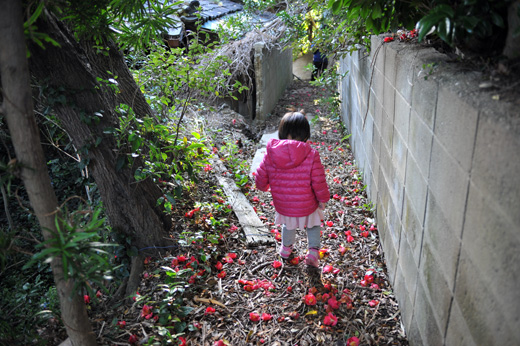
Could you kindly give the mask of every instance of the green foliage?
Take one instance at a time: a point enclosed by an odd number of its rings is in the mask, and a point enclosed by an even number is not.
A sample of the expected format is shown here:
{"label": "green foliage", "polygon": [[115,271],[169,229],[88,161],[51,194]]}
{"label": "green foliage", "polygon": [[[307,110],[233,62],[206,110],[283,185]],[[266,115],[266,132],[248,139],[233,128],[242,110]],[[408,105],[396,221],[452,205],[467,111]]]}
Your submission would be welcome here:
{"label": "green foliage", "polygon": [[231,139],[224,142],[226,143],[220,148],[221,159],[225,162],[228,169],[233,173],[233,177],[237,186],[241,187],[245,187],[249,182],[249,177],[248,173],[250,169],[250,166],[247,160],[243,159],[240,159],[240,155],[241,150],[237,144]]}
{"label": "green foliage", "polygon": [[0,309],[3,313],[0,317],[0,341],[10,345],[35,344],[43,344],[43,342],[37,342],[38,338],[35,326],[47,326],[50,320],[59,318],[60,312],[59,301],[55,287],[49,287],[50,272],[48,267],[42,267],[30,272],[24,272],[23,275],[27,280],[21,280],[20,274],[11,279],[7,278],[3,280],[0,286],[0,293],[2,297],[0,300]]}
{"label": "green foliage", "polygon": [[509,0],[495,1],[477,0],[471,0],[451,2],[442,0],[432,1],[434,7],[429,10],[427,14],[418,21],[417,26],[420,42],[429,33],[434,33],[445,42],[451,46],[466,46],[471,49],[472,43],[468,40],[494,40],[498,38],[495,36],[501,32],[505,32],[505,24],[507,12],[507,6],[512,2]]}
{"label": "green foliage", "polygon": [[[337,120],[341,119],[340,109],[341,105],[341,101],[339,92],[337,86],[341,79],[345,77],[348,72],[346,72],[343,74],[338,73],[339,69],[333,66],[329,68],[325,69],[321,75],[317,77],[315,81],[310,81],[311,85],[316,85],[327,92],[319,99],[319,104],[324,107],[323,111],[328,117],[332,119]],[[309,67],[313,69],[313,66]]]}
{"label": "green foliage", "polygon": [[110,16],[110,20],[111,28],[117,32],[118,40],[124,49],[131,48],[140,51],[146,51],[153,42],[161,42],[164,34],[167,30],[167,28],[181,25],[175,15],[181,10],[182,1],[174,1],[170,3],[155,0],[147,1],[134,1],[112,0],[108,9]]}
{"label": "green foliage", "polygon": [[99,217],[102,209],[98,207],[93,211],[78,210],[68,214],[66,211],[62,213],[65,217],[56,216],[56,232],[49,230],[53,234],[53,238],[47,240],[41,243],[38,247],[43,248],[43,250],[35,254],[32,258],[23,268],[28,268],[39,262],[43,261],[49,263],[55,258],[59,258],[63,267],[64,280],[73,279],[75,284],[74,291],[76,291],[83,287],[90,291],[93,283],[100,287],[104,287],[104,281],[111,279],[110,273],[110,267],[107,254],[104,248],[113,245],[100,242],[101,237],[100,233],[104,225],[105,220]]}

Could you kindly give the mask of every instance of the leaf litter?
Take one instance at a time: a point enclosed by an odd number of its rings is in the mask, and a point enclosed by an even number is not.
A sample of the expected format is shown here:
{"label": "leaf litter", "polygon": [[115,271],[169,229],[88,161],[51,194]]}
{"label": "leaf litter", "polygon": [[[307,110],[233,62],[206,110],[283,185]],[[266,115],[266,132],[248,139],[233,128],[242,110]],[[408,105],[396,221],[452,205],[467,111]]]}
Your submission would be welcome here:
{"label": "leaf litter", "polygon": [[[373,207],[368,201],[365,186],[341,124],[324,116],[316,99],[324,91],[303,81],[295,81],[287,90],[264,126],[266,132],[275,131],[280,118],[288,109],[303,108],[309,114],[316,115],[312,123],[312,146],[318,150],[325,168],[331,196],[326,208],[322,231],[319,269],[309,268],[303,263],[307,247],[305,232],[298,230],[291,261],[282,261],[279,255],[281,225],[275,225],[271,195],[255,189],[251,179],[240,187],[269,230],[270,243],[248,248],[241,226],[219,188],[212,170],[203,173],[199,183],[192,186],[183,204],[178,203],[171,213],[175,224],[171,237],[179,239],[179,246],[161,257],[147,258],[139,291],[132,303],[109,308],[106,302],[93,307],[91,312],[100,343],[123,345],[128,343],[187,345],[348,345],[356,345],[356,337],[361,345],[408,345],[396,299],[389,281]],[[257,148],[255,132],[259,132],[238,119],[236,113],[222,109],[212,115],[209,111],[205,117],[213,135],[214,150],[233,175],[249,175],[237,162],[250,162]],[[192,274],[188,282],[182,280],[179,273],[190,269]],[[305,295],[315,296],[316,305],[307,305]],[[259,315],[258,321],[252,321],[251,312]],[[230,142],[234,150],[225,152]],[[117,321],[127,321],[123,329]],[[171,309],[176,304],[183,309]],[[152,308],[143,313],[145,306]]]}

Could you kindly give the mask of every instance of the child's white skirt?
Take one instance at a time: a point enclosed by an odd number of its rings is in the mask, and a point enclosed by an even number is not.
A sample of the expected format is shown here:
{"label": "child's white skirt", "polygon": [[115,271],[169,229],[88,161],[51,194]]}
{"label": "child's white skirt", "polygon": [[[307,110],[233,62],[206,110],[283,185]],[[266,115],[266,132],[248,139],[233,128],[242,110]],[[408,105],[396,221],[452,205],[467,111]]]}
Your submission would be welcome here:
{"label": "child's white skirt", "polygon": [[314,212],[307,216],[299,217],[291,217],[282,215],[276,212],[275,220],[275,224],[285,224],[288,230],[294,230],[298,228],[302,231],[305,227],[310,228],[317,226],[321,226],[322,220],[324,220],[324,211],[318,207]]}

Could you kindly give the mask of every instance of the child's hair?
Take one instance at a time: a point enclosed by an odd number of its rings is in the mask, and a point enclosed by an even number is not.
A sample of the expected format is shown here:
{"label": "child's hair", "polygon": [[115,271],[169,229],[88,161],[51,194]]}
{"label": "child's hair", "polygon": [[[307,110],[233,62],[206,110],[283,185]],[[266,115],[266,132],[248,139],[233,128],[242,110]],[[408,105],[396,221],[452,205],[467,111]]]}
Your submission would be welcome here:
{"label": "child's hair", "polygon": [[284,115],[279,125],[278,131],[279,139],[288,139],[289,136],[294,140],[305,142],[310,138],[310,126],[308,121],[304,114],[304,110],[297,111],[287,113]]}

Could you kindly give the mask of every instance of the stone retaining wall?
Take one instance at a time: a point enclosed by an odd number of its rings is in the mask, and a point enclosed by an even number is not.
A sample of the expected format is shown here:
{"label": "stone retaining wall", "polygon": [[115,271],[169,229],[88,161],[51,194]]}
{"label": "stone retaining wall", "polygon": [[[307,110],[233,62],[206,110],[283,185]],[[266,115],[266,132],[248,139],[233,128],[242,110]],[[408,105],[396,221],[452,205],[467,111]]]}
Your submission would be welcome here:
{"label": "stone retaining wall", "polygon": [[498,91],[478,89],[482,77],[479,73],[462,71],[445,56],[430,48],[422,48],[415,44],[394,42],[382,44],[382,36],[373,36],[371,53],[356,52],[340,61],[340,72],[350,71],[341,83],[342,115],[351,137],[350,141],[369,193],[369,197],[376,205],[377,220],[391,282],[401,308],[403,322],[411,345],[520,345],[520,152],[520,105],[497,100]]}

